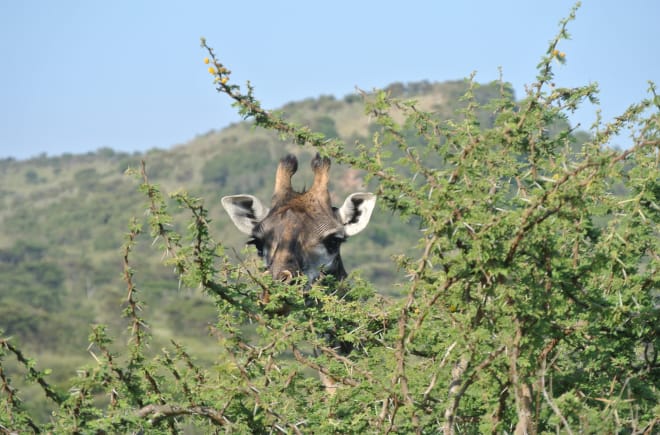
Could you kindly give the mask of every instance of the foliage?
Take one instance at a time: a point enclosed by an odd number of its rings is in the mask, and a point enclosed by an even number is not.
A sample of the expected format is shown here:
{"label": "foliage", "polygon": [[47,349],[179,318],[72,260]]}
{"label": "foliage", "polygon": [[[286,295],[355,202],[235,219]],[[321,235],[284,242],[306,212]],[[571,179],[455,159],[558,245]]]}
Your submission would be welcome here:
{"label": "foliage", "polygon": [[[105,326],[97,325],[90,336],[93,363],[78,370],[67,395],[60,393],[10,339],[0,338],[0,426],[4,430],[68,433],[106,432],[359,433],[651,433],[658,428],[660,375],[658,363],[660,287],[660,100],[651,84],[649,97],[608,123],[598,122],[584,144],[566,123],[566,115],[587,100],[597,102],[597,87],[559,88],[553,85],[553,64],[566,58],[558,49],[574,10],[540,61],[536,81],[518,105],[502,81],[495,99],[477,99],[479,87],[471,78],[462,97],[461,115],[453,119],[419,109],[417,101],[396,99],[386,91],[366,96],[366,111],[379,125],[368,143],[349,144],[262,109],[249,84],[246,92],[231,82],[231,74],[203,40],[218,90],[231,98],[242,115],[261,126],[367,174],[377,189],[382,207],[420,225],[418,252],[399,255],[397,262],[408,278],[400,283],[403,298],[384,298],[372,284],[356,275],[343,282],[285,285],[263,277],[251,256],[238,263],[216,239],[205,201],[178,190],[168,200],[148,177],[145,166],[133,171],[148,202],[147,230],[133,219],[123,244],[124,315],[129,325],[127,347],[117,346]],[[143,310],[142,298],[148,297],[135,264],[141,235],[147,232],[182,287],[200,289],[215,308],[214,340],[217,351],[213,365],[205,368],[176,339],[157,353],[150,352],[149,309]],[[12,355],[55,406],[50,422],[38,422],[26,409],[4,366]],[[39,246],[3,253],[3,259],[39,254]],[[632,143],[626,150],[616,150],[611,142],[628,130]],[[336,391],[327,391],[319,380],[319,373],[338,382]],[[42,280],[62,280],[56,268],[44,269]],[[259,302],[266,287],[272,297],[266,306]],[[174,218],[182,211],[188,216],[185,228]],[[384,244],[393,233],[377,232],[377,240]]]}
{"label": "foliage", "polygon": [[[149,177],[166,192],[178,191],[182,186],[206,199],[213,234],[221,234],[225,246],[238,247],[245,245],[245,237],[233,231],[219,200],[220,195],[248,192],[267,200],[272,190],[272,169],[280,157],[296,147],[279,139],[276,133],[256,129],[247,121],[199,136],[183,146],[167,150],[152,150],[145,154],[116,152],[106,148],[82,155],[43,156],[25,161],[0,160],[0,246],[0,327],[13,342],[38,362],[39,366],[54,369],[50,379],[56,388],[67,389],[76,371],[90,357],[86,350],[89,325],[104,324],[118,344],[128,339],[124,319],[116,315],[125,293],[122,284],[118,256],[127,222],[131,216],[142,216],[141,195],[125,172],[128,167],[137,167],[143,158],[150,162]],[[181,287],[171,268],[164,268],[148,242],[136,245],[133,267],[139,271],[144,307],[148,309],[152,339],[149,356],[173,340],[183,341],[202,367],[209,367],[216,359],[215,339],[208,334],[208,326],[215,322],[214,308],[203,293]],[[418,229],[408,226],[390,214],[380,214],[372,219],[372,228],[381,232],[392,230],[386,246],[378,245],[372,233],[360,235],[359,243],[349,244],[342,254],[350,267],[359,265],[363,277],[370,279],[382,294],[397,294],[395,283],[400,274],[391,264],[391,255],[409,251]],[[332,107],[334,116],[341,115],[341,126],[366,137],[366,127],[361,125],[361,105],[350,106],[326,97],[314,103],[310,100],[287,104],[287,115],[305,122],[322,117]],[[41,396],[38,388],[23,379],[19,366],[10,360],[5,367],[30,414],[41,421],[48,421],[54,406]],[[363,173],[336,165],[333,169],[333,190],[340,197],[362,188]],[[204,179],[204,166],[211,161],[230,162],[233,174],[224,186]],[[186,218],[184,210],[171,208],[175,229],[184,230]],[[61,280],[42,280],[36,271],[43,267],[56,272]],[[303,185],[312,175],[302,168],[296,179]],[[29,183],[27,171],[38,175],[38,183]],[[435,96],[445,92],[445,85],[435,84]],[[28,255],[14,255],[27,250]]]}

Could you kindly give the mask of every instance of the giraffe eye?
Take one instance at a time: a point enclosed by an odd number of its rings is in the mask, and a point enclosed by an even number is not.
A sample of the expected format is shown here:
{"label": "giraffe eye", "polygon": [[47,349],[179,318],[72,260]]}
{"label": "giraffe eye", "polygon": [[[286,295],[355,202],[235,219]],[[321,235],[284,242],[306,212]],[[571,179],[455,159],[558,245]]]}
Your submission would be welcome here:
{"label": "giraffe eye", "polygon": [[263,257],[264,255],[264,250],[263,252],[264,245],[263,240],[260,239],[255,237],[253,237],[248,240],[247,244],[250,245],[254,245],[256,249],[259,256],[259,257]]}
{"label": "giraffe eye", "polygon": [[322,242],[329,254],[333,254],[337,253],[341,244],[345,241],[345,238],[336,234],[332,234],[332,235],[325,237]]}

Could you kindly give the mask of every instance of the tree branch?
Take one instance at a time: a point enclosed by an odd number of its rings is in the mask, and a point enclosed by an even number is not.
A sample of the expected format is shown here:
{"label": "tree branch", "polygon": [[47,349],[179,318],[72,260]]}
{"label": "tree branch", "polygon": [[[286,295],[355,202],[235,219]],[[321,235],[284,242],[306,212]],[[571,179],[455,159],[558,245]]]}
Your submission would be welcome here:
{"label": "tree branch", "polygon": [[162,420],[183,415],[199,416],[206,417],[215,424],[221,426],[231,425],[232,423],[222,413],[215,409],[207,406],[196,406],[184,407],[176,405],[166,404],[159,405],[151,404],[143,407],[137,411],[137,416],[141,418],[147,418],[153,426],[157,424]]}

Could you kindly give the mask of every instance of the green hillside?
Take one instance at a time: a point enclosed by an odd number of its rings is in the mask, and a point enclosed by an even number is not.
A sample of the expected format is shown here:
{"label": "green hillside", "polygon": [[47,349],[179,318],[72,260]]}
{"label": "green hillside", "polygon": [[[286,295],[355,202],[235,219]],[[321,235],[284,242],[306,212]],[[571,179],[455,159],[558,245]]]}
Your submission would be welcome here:
{"label": "green hillside", "polygon": [[[73,372],[57,368],[76,367],[90,358],[85,351],[91,324],[107,324],[113,337],[124,334],[127,324],[119,317],[126,291],[122,276],[121,247],[131,216],[145,221],[146,197],[138,191],[140,180],[125,173],[128,168],[137,168],[144,159],[150,181],[160,185],[164,194],[185,190],[192,196],[202,198],[212,218],[213,237],[229,250],[243,251],[246,237],[235,230],[220,205],[220,197],[228,194],[251,193],[265,200],[270,199],[277,160],[288,152],[296,153],[301,161],[301,169],[294,179],[294,186],[300,189],[311,184],[311,171],[308,166],[313,152],[290,142],[283,142],[274,133],[255,128],[247,121],[196,137],[188,143],[171,149],[129,154],[106,148],[83,155],[42,156],[24,161],[0,160],[0,294],[0,328],[13,337],[43,365],[63,376],[73,376]],[[183,337],[203,357],[213,361],[214,354],[207,328],[215,321],[215,311],[206,297],[196,290],[181,287],[172,272],[158,262],[148,242],[138,246],[140,262],[134,266],[138,271],[135,279],[144,291],[142,298],[149,307],[152,332],[156,344]],[[382,294],[397,296],[397,282],[403,279],[392,260],[393,256],[414,251],[419,232],[417,222],[402,220],[391,212],[376,211],[368,230],[345,245],[342,252],[348,271],[356,271],[374,283]],[[326,96],[287,104],[279,110],[290,120],[332,137],[337,135],[349,143],[366,140],[378,128],[364,113],[363,96],[348,95],[342,99]],[[434,111],[440,116],[450,116],[460,105],[458,98],[466,89],[465,82],[393,84],[388,89],[392,96],[416,99],[420,108]],[[349,193],[362,190],[377,191],[378,185],[365,186],[362,174],[350,168],[334,165],[331,178],[331,189],[337,204]],[[495,86],[484,86],[478,89],[478,99],[485,101],[499,93]]]}
{"label": "green hillside", "polygon": [[[73,369],[89,361],[86,349],[91,324],[106,324],[112,337],[126,337],[128,322],[120,316],[126,296],[126,285],[122,278],[121,248],[132,216],[146,225],[147,197],[138,191],[139,177],[126,174],[128,168],[138,168],[144,159],[150,182],[158,184],[165,195],[182,190],[201,199],[209,211],[213,238],[229,252],[256,257],[253,250],[245,249],[246,236],[235,230],[218,201],[224,194],[251,193],[267,201],[271,195],[277,161],[288,152],[297,154],[302,166],[293,181],[298,190],[311,185],[310,159],[315,151],[279,139],[275,133],[255,128],[247,121],[196,137],[186,144],[169,149],[129,154],[106,148],[83,155],[42,156],[25,161],[0,160],[0,296],[0,328],[38,359],[40,366],[52,368],[62,382],[74,375]],[[211,362],[216,359],[214,340],[208,333],[217,313],[207,297],[198,290],[182,287],[172,271],[161,264],[155,250],[148,241],[137,245],[132,265],[137,271],[134,279],[142,290],[141,299],[149,308],[149,320],[155,351],[172,340],[183,339],[198,357]],[[414,253],[419,237],[419,224],[381,209],[376,211],[368,229],[341,248],[348,271],[355,271],[373,283],[380,294],[396,297],[405,278],[393,259],[397,255]],[[366,143],[379,128],[364,112],[363,95],[348,95],[340,99],[328,95],[287,104],[279,110],[288,120],[350,143]],[[418,108],[434,112],[441,119],[455,117],[467,85],[463,81],[440,83],[395,83],[386,89],[393,97],[414,98]],[[331,175],[331,191],[337,204],[349,193],[364,190],[378,192],[378,185],[365,185],[362,172],[334,164]],[[487,85],[476,88],[476,99],[482,104],[500,95],[499,86]],[[479,116],[484,127],[492,124],[492,115],[482,111]],[[177,213],[175,202],[170,201],[171,212]]]}

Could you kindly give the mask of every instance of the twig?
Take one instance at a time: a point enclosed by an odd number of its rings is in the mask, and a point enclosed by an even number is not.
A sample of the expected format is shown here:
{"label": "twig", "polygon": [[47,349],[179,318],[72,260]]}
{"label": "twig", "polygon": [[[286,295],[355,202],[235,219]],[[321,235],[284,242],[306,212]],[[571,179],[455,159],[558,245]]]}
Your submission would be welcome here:
{"label": "twig", "polygon": [[45,379],[43,373],[35,369],[32,364],[19,348],[15,346],[7,339],[2,338],[0,341],[0,347],[4,348],[16,356],[16,358],[27,370],[30,378],[35,379],[37,383],[41,386],[46,396],[60,406],[65,400],[64,396],[59,394]]}
{"label": "twig", "polygon": [[542,394],[553,411],[560,419],[566,431],[570,435],[574,434],[573,433],[567,421],[557,406],[552,400],[549,395],[545,386],[545,379],[547,360],[547,352],[544,352],[541,362],[541,368],[540,385],[542,390]]}
{"label": "twig", "polygon": [[221,412],[213,408],[206,406],[194,406],[184,407],[176,405],[166,404],[157,405],[151,404],[143,407],[137,411],[136,415],[140,418],[149,418],[151,425],[157,425],[161,420],[184,415],[202,416],[207,418],[215,424],[221,426],[225,426],[233,424]]}

